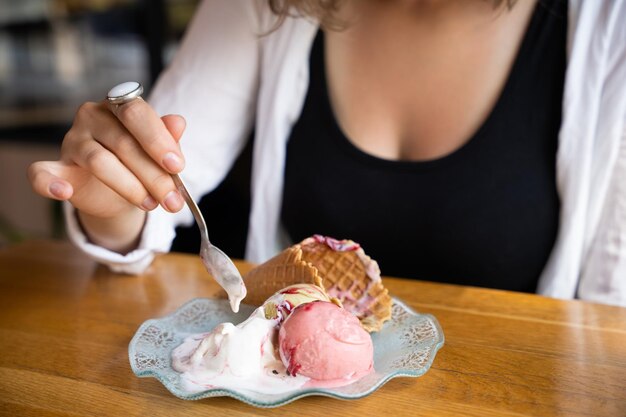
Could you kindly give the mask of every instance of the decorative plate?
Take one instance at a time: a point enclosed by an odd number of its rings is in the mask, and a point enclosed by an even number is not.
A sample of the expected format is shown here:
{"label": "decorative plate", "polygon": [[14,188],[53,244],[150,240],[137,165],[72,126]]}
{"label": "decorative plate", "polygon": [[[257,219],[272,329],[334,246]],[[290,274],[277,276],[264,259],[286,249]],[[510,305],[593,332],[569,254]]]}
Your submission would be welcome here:
{"label": "decorative plate", "polygon": [[392,317],[383,327],[381,331],[372,334],[374,350],[374,372],[348,385],[335,388],[306,388],[280,394],[264,394],[249,390],[235,390],[215,388],[199,392],[187,392],[182,384],[180,374],[171,368],[171,352],[190,334],[208,331],[218,324],[224,322],[240,323],[247,318],[255,308],[242,304],[238,314],[232,312],[227,300],[221,300],[200,298],[189,301],[172,314],[161,318],[148,320],[141,325],[129,344],[129,357],[132,370],[139,377],[155,377],[173,394],[181,399],[194,400],[219,396],[229,396],[257,407],[277,407],[306,396],[318,395],[344,399],[356,399],[369,395],[392,378],[403,376],[418,377],[424,374],[430,367],[438,350],[443,346],[444,336],[440,325],[432,315],[417,313],[397,299],[393,298]]}

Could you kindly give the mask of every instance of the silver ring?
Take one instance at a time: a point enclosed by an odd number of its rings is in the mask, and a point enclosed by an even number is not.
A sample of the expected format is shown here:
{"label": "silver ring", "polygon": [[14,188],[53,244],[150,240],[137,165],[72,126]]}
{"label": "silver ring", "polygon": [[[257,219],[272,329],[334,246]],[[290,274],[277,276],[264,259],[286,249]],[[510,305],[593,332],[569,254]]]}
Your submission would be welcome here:
{"label": "silver ring", "polygon": [[119,84],[115,86],[108,92],[107,96],[107,100],[109,104],[116,105],[121,105],[129,102],[141,96],[143,92],[143,86],[139,82],[131,81]]}

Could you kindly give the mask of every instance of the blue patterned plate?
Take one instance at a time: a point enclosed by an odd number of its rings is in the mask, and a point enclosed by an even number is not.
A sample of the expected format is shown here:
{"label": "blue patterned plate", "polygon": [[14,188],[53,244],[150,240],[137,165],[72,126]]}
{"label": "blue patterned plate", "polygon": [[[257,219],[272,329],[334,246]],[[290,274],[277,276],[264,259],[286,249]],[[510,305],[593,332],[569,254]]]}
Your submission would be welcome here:
{"label": "blue patterned plate", "polygon": [[241,323],[255,308],[243,304],[238,314],[232,313],[227,300],[206,299],[201,298],[190,301],[173,313],[165,317],[146,321],[139,328],[129,345],[129,357],[132,370],[139,377],[155,377],[173,394],[181,399],[193,400],[219,396],[229,396],[257,407],[277,407],[306,396],[319,395],[345,399],[356,399],[369,395],[389,380],[398,376],[418,377],[424,374],[430,367],[439,348],[443,347],[444,337],[440,325],[432,315],[416,313],[399,300],[393,298],[392,318],[386,323],[381,331],[372,334],[374,350],[374,372],[348,385],[336,388],[306,388],[280,394],[265,394],[249,390],[235,390],[215,388],[199,392],[188,392],[183,386],[179,373],[172,369],[170,358],[172,350],[180,344],[190,334],[208,331],[218,324],[224,322]]}

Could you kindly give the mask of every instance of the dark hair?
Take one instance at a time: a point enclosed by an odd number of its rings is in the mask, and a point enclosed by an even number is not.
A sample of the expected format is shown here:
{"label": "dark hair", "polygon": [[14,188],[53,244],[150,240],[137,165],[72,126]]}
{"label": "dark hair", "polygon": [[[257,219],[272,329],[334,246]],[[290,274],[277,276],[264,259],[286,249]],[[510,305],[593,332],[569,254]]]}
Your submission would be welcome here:
{"label": "dark hair", "polygon": [[[293,16],[302,16],[314,18],[319,21],[322,26],[330,28],[339,28],[343,27],[342,22],[337,19],[335,15],[339,8],[343,0],[268,0],[270,9],[278,18],[276,27],[280,26],[286,17]],[[504,5],[510,9],[517,0],[475,0],[480,1],[492,2],[494,9]]]}

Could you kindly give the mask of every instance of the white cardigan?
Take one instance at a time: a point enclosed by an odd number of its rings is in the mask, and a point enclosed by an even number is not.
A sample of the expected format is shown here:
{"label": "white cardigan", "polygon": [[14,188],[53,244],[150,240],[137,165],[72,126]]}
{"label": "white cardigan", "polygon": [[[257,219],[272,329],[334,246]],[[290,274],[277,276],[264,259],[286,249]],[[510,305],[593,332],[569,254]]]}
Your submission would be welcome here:
{"label": "white cardigan", "polygon": [[[267,34],[275,19],[268,10],[265,0],[205,0],[199,7],[177,55],[154,89],[150,101],[160,114],[177,113],[187,118],[187,129],[181,142],[187,166],[182,174],[194,196],[198,198],[215,188],[225,176],[243,146],[254,124],[255,136],[252,176],[252,203],[246,258],[253,262],[263,262],[284,247],[279,219],[283,185],[286,145],[290,130],[300,114],[308,86],[308,61],[310,49],[318,25],[304,19],[288,18],[278,30]],[[555,246],[540,279],[538,292],[551,297],[584,299],[626,306],[626,0],[569,0],[567,55],[568,59],[563,106],[563,117],[557,157],[557,179],[561,202],[560,226]],[[139,273],[149,265],[155,252],[169,251],[178,224],[192,222],[187,208],[174,216],[159,208],[149,214],[139,248],[124,256],[87,243],[69,206],[66,211],[70,239],[91,256],[119,272]]]}

